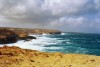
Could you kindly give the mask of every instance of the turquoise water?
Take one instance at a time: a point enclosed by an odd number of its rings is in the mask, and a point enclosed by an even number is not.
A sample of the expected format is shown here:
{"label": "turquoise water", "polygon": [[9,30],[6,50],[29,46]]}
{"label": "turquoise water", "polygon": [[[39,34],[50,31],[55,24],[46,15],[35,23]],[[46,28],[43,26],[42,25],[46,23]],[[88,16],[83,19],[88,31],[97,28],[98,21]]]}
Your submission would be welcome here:
{"label": "turquoise water", "polygon": [[[18,41],[17,43],[7,44],[9,46],[17,46],[21,48],[36,50],[44,52],[58,52],[69,53],[86,54],[95,55],[99,55],[100,57],[100,34],[90,34],[74,33],[64,33],[56,35],[51,35],[47,34],[39,35],[30,34],[30,36],[35,36],[37,39],[34,40],[34,39],[30,41],[25,41],[21,40],[23,41]],[[0,45],[0,46],[4,46],[2,45]]]}
{"label": "turquoise water", "polygon": [[[56,52],[71,53],[86,54],[96,55],[100,55],[100,34],[89,34],[75,33],[62,33],[62,35],[45,35],[45,37],[54,38],[58,39],[56,40],[54,40],[54,42],[52,41],[50,45],[45,45],[44,47],[48,48],[43,50],[45,51],[48,52]],[[56,41],[58,42],[55,43],[55,41]],[[56,48],[51,48],[54,47]]]}

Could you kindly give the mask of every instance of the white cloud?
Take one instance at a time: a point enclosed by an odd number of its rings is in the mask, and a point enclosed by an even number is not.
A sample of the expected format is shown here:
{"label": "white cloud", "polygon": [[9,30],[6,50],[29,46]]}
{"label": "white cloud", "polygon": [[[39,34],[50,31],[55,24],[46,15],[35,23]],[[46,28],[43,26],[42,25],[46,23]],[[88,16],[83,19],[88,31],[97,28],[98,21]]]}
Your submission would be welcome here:
{"label": "white cloud", "polygon": [[[37,17],[37,18],[41,16],[46,17],[48,16],[47,15],[56,17],[60,17],[66,15],[74,15],[80,13],[78,14],[82,13],[80,14],[85,14],[85,12],[91,13],[87,11],[92,10],[96,11],[95,10],[95,8],[93,8],[93,4],[90,3],[91,0],[19,0],[21,1],[13,0],[7,0],[9,1],[4,0],[2,3],[3,8],[2,10],[3,14],[9,14],[16,15],[14,14],[21,16],[18,14],[24,14],[27,16],[31,16],[31,14],[33,18],[36,17]],[[45,14],[46,16],[44,16]],[[26,11],[26,14],[25,13]]]}
{"label": "white cloud", "polygon": [[[0,0],[0,15],[4,17],[0,18],[0,23],[2,23],[2,25],[0,25],[1,26],[7,26],[24,27],[33,27],[50,28],[54,28],[62,30],[65,28],[64,32],[65,31],[90,31],[90,29],[99,29],[100,27],[98,25],[100,24],[98,20],[97,22],[97,18],[100,19],[97,17],[100,17],[99,15],[100,11],[100,0]],[[24,25],[19,25],[22,23]],[[96,16],[97,15],[99,16]]]}
{"label": "white cloud", "polygon": [[100,7],[100,0],[94,0],[95,6],[98,10]]}
{"label": "white cloud", "polygon": [[56,21],[51,22],[52,28],[59,29],[63,31],[76,32],[83,32],[92,33],[99,32],[100,34],[99,28],[100,30],[100,18],[95,18],[90,20],[89,18],[83,17],[62,17],[58,20],[54,20]]}
{"label": "white cloud", "polygon": [[76,13],[82,10],[85,6],[89,0],[45,0],[44,5],[43,3],[43,8],[46,10],[50,10],[51,11],[53,15],[57,15],[62,14],[60,15],[67,14],[71,14]]}

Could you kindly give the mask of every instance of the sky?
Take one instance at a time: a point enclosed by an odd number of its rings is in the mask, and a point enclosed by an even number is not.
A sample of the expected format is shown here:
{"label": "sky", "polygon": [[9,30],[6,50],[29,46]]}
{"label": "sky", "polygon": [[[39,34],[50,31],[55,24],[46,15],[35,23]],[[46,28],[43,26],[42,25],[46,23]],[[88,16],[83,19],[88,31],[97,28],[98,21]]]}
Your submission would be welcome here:
{"label": "sky", "polygon": [[70,32],[76,32],[93,33],[100,33],[100,0],[0,0],[0,27],[12,27],[29,28],[37,28],[52,29],[56,29],[61,31]]}

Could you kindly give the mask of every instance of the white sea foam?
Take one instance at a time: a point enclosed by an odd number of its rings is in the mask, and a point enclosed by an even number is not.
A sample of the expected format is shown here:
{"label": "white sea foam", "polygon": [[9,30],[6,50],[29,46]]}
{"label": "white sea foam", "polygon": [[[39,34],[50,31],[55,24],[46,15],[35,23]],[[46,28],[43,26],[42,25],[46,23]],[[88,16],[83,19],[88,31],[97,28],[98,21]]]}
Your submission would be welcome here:
{"label": "white sea foam", "polygon": [[61,33],[61,35],[66,35],[66,33]]}
{"label": "white sea foam", "polygon": [[53,50],[57,49],[55,50],[59,49],[63,49],[60,47],[45,47],[45,49],[50,49],[52,50],[55,49]]}
{"label": "white sea foam", "polygon": [[49,34],[43,33],[42,35],[51,35]]}
{"label": "white sea foam", "polygon": [[[17,46],[21,48],[28,49],[36,50],[40,51],[44,51],[46,49],[60,49],[60,47],[45,47],[45,46],[53,44],[54,45],[58,45],[56,44],[61,42],[62,41],[57,38],[50,38],[50,34],[48,38],[48,35],[34,35],[30,34],[30,36],[34,36],[38,39],[34,39],[30,41],[26,41],[22,40],[17,42],[18,43],[8,44],[6,45],[9,46]],[[0,46],[4,46],[2,45],[0,45]]]}

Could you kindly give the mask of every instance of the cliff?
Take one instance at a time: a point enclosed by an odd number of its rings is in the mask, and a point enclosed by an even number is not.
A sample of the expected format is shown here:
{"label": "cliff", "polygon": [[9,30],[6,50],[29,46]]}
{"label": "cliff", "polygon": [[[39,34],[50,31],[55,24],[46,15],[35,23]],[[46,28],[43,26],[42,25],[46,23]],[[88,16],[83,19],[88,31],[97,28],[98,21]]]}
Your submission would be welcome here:
{"label": "cliff", "polygon": [[3,46],[5,47],[0,47],[0,67],[100,67],[100,57],[98,56],[87,55],[71,54],[55,53],[49,53],[36,51],[34,50],[22,49],[18,47],[11,47]]}
{"label": "cliff", "polygon": [[49,30],[45,29],[32,29],[18,28],[9,28],[5,27],[4,29],[4,27],[0,27],[0,44],[5,44],[18,42],[16,41],[20,40],[24,40],[28,41],[32,39],[36,39],[36,37],[30,36],[28,35],[31,34],[45,34],[43,33],[48,34],[61,34],[61,32],[57,30],[53,30],[47,29]]}
{"label": "cliff", "polygon": [[0,29],[0,44],[13,43],[17,41],[18,37],[18,36],[15,32],[5,29]]}
{"label": "cliff", "polygon": [[29,36],[27,32],[18,30],[14,31],[6,28],[4,29],[0,29],[0,44],[5,44],[14,43],[18,41],[19,40],[27,40],[27,41],[31,39],[36,39],[36,37],[30,36]]}
{"label": "cliff", "polygon": [[22,28],[13,28],[7,27],[9,28],[5,27],[0,27],[0,29],[6,29],[11,30],[17,32],[15,31],[25,32],[29,34],[44,34],[42,33],[49,34],[61,34],[61,31],[57,30],[45,29],[34,29]]}

